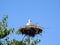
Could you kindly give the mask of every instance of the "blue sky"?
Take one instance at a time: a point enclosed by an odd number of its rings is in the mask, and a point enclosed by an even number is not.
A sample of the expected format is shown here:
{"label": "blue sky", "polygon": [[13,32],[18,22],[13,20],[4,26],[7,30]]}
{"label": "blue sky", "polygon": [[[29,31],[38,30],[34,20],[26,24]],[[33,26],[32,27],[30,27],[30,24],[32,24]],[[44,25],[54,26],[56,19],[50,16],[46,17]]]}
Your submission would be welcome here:
{"label": "blue sky", "polygon": [[[41,38],[41,42],[40,41],[39,45],[60,45],[60,0],[0,0],[0,21],[4,14],[5,16],[7,14],[9,16],[8,20],[9,28],[10,28],[14,27],[16,30],[21,26],[26,24],[28,19],[30,18],[32,23],[40,25],[44,28],[44,32],[43,32],[41,37],[39,35],[38,38]],[[19,37],[18,39],[20,39]],[[11,37],[12,39],[12,36]],[[17,38],[17,37],[16,36],[16,38]],[[37,37],[36,36],[36,38],[37,38]]]}

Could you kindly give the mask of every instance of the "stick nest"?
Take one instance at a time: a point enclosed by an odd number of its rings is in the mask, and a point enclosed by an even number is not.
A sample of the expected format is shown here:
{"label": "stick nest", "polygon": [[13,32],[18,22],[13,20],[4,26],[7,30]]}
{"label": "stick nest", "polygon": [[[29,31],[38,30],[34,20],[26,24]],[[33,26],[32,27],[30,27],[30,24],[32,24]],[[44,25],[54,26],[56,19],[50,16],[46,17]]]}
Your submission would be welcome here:
{"label": "stick nest", "polygon": [[37,34],[41,34],[42,32],[42,28],[36,25],[27,25],[29,26],[24,26],[19,29],[19,33],[20,32],[23,34],[33,37]]}

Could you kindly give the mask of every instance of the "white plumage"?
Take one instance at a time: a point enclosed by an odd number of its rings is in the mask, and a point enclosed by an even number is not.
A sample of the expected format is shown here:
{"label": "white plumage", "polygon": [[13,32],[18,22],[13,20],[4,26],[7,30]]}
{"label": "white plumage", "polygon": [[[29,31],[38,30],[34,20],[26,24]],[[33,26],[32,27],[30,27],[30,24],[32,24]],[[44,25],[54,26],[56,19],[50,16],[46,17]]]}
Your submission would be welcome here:
{"label": "white plumage", "polygon": [[26,25],[30,25],[31,23],[30,19],[28,19],[28,21]]}

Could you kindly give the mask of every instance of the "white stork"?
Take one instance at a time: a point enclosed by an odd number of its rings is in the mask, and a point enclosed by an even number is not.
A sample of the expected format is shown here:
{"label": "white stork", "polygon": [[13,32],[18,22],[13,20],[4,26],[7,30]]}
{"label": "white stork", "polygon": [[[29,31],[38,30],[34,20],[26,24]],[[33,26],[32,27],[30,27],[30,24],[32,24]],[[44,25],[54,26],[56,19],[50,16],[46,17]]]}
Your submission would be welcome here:
{"label": "white stork", "polygon": [[27,26],[31,24],[31,22],[29,18],[28,21],[26,25],[27,25]]}

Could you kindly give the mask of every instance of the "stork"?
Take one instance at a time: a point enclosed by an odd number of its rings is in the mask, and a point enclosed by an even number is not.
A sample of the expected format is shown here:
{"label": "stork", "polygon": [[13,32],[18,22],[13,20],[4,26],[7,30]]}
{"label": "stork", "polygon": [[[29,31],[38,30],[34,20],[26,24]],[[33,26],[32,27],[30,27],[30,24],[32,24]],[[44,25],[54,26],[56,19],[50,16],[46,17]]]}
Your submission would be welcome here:
{"label": "stork", "polygon": [[27,25],[27,26],[31,24],[31,22],[29,18],[28,21],[26,25]]}

